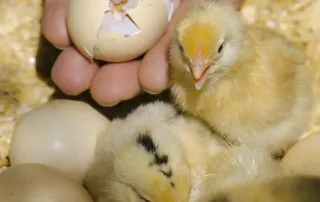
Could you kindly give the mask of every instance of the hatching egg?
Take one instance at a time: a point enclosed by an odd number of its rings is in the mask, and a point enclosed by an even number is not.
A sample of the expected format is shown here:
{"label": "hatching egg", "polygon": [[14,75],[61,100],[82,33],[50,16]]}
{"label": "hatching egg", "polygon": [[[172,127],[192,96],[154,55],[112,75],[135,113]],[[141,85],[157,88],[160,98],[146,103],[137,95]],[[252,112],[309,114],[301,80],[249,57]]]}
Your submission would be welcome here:
{"label": "hatching egg", "polygon": [[67,25],[70,37],[77,48],[81,53],[90,59],[96,59],[111,62],[122,62],[134,59],[140,56],[150,49],[160,38],[164,34],[173,11],[173,0],[123,0],[123,3],[115,5],[109,0],[69,0],[67,20]]}
{"label": "hatching egg", "polygon": [[25,163],[38,163],[54,167],[61,171],[67,176],[77,182],[82,183],[82,179],[91,161],[94,157],[95,148],[97,136],[104,128],[108,126],[109,120],[85,102],[68,100],[60,99],[62,100],[53,100],[32,110],[20,119],[17,124],[14,131],[9,152],[10,162],[12,166]]}
{"label": "hatching egg", "polygon": [[62,173],[51,167],[39,164],[23,164],[10,167],[3,171],[0,175],[0,201],[3,202],[94,202],[89,194],[83,187],[69,179],[65,177]]}
{"label": "hatching egg", "polygon": [[295,174],[319,176],[320,178],[320,146],[319,148],[320,140],[320,132],[315,132],[302,139],[291,148],[282,159],[281,164],[284,168],[286,170],[290,173]]}

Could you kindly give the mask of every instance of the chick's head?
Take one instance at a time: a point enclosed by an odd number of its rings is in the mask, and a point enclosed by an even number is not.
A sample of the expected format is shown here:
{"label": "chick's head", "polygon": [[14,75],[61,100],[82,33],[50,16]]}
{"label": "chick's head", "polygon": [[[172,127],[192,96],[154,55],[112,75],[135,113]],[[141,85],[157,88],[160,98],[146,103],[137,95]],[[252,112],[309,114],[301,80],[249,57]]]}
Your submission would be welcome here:
{"label": "chick's head", "polygon": [[[110,192],[114,195],[113,198],[122,199],[117,201],[166,202],[187,202],[188,200],[191,187],[191,179],[190,172],[182,151],[175,139],[169,137],[174,135],[165,129],[167,127],[160,124],[154,131],[149,127],[145,130],[141,130],[135,140],[134,144],[127,145],[126,149],[118,153],[114,163],[115,174],[113,180],[114,187]],[[127,192],[123,192],[124,188],[128,190]]]}
{"label": "chick's head", "polygon": [[196,89],[200,90],[208,78],[216,80],[227,72],[234,64],[238,57],[243,37],[244,23],[238,12],[230,5],[224,3],[220,3],[216,1],[204,1],[189,7],[189,10],[176,22],[176,35],[171,47],[171,61],[173,68],[181,68],[180,71],[186,71],[193,77],[189,77],[193,80]]}

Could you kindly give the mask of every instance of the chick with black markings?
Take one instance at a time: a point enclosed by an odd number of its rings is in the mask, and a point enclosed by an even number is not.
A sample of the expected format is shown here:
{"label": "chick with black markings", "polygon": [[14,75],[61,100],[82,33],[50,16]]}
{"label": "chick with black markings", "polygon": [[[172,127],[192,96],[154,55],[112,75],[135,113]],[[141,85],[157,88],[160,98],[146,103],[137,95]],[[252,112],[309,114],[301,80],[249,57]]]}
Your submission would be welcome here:
{"label": "chick with black markings", "polygon": [[221,140],[218,136],[214,136],[205,124],[192,117],[181,115],[170,105],[160,102],[153,103],[141,106],[128,115],[127,119],[119,119],[112,121],[108,127],[98,138],[96,149],[96,156],[88,172],[85,180],[85,184],[89,191],[97,202],[187,202],[195,184],[201,182],[201,178],[205,176],[208,168],[207,163],[215,154],[226,147],[225,142]]}

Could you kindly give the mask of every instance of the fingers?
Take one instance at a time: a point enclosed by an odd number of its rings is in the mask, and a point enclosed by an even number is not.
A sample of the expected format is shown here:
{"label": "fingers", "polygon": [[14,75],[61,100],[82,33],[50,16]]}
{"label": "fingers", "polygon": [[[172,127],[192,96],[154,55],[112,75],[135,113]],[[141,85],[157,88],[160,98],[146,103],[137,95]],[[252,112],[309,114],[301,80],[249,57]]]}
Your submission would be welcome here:
{"label": "fingers", "polygon": [[57,47],[67,47],[70,43],[70,42],[67,31],[66,23],[67,7],[68,1],[66,0],[46,0],[45,3],[44,13],[43,18],[43,32],[46,38]]}
{"label": "fingers", "polygon": [[94,63],[89,61],[85,58],[78,52],[74,48],[68,47],[60,54],[56,61],[54,65],[51,73],[52,79],[57,86],[65,93],[69,95],[77,95],[83,92],[88,89],[89,89],[92,79],[98,68],[98,66]]}
{"label": "fingers", "polygon": [[141,87],[147,92],[152,94],[156,94],[161,92],[167,88],[168,84],[168,73],[167,52],[171,33],[167,32],[164,37],[162,37],[158,43],[145,55],[141,63],[139,74],[139,79]]}
{"label": "fingers", "polygon": [[138,70],[140,65],[140,61],[131,61],[133,62],[122,63],[108,64],[102,67],[97,73],[93,79],[91,87],[91,95],[100,105],[105,106],[111,106],[115,105],[121,101],[130,99],[137,95],[140,91],[140,87],[138,79]]}

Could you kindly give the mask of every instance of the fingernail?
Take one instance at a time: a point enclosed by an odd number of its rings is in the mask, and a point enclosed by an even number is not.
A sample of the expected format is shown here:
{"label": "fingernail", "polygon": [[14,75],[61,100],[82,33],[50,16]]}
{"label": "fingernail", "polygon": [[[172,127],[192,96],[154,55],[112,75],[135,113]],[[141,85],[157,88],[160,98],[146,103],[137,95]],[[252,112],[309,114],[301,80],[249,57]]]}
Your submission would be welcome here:
{"label": "fingernail", "polygon": [[164,91],[154,92],[148,90],[144,89],[142,90],[149,94],[154,95],[156,95],[161,93]]}
{"label": "fingernail", "polygon": [[113,107],[120,103],[122,101],[120,101],[110,104],[105,104],[97,103],[100,105],[104,107]]}
{"label": "fingernail", "polygon": [[63,50],[68,47],[62,47],[54,45],[54,47],[60,50]]}

